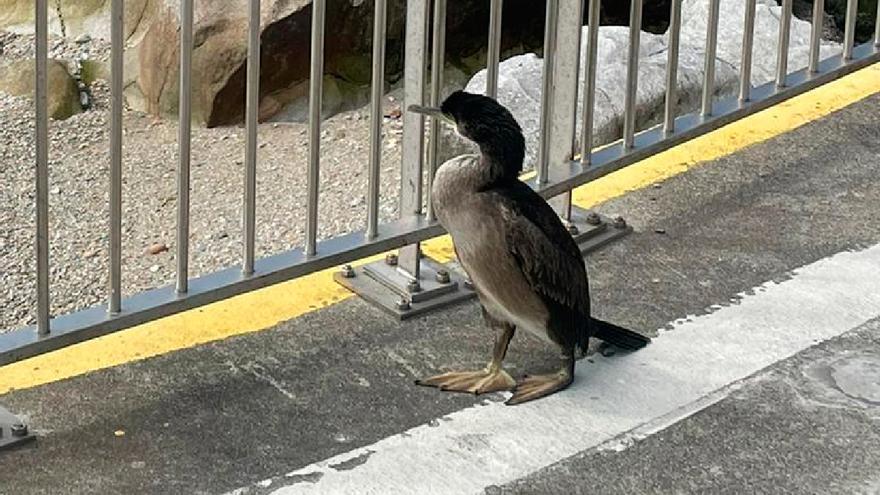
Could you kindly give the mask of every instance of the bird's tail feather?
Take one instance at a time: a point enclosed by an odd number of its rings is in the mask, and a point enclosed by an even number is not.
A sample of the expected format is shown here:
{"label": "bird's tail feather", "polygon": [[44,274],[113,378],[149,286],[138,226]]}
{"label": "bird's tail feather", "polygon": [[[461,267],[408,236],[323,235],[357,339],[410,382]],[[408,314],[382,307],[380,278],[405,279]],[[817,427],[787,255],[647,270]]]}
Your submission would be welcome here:
{"label": "bird's tail feather", "polygon": [[636,332],[621,327],[614,324],[591,317],[593,329],[593,336],[622,349],[628,349],[635,350],[645,347],[651,340],[651,339]]}

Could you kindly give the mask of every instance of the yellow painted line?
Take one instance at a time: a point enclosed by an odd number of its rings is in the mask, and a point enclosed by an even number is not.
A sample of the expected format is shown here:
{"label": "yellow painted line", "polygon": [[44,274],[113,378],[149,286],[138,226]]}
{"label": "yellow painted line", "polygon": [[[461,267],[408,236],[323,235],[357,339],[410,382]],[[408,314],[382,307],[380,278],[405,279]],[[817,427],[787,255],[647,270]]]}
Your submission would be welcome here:
{"label": "yellow painted line", "polygon": [[[263,330],[276,324],[349,298],[352,294],[334,282],[331,269],[241,295],[32,358],[0,368],[0,394],[36,386],[234,336]],[[874,64],[835,81],[644,160],[576,189],[573,195],[574,204],[587,208],[678,174],[696,166],[792,130],[880,91],[880,64]],[[453,259],[452,243],[447,235],[423,243],[426,254],[442,262]],[[360,260],[365,263],[382,257]]]}

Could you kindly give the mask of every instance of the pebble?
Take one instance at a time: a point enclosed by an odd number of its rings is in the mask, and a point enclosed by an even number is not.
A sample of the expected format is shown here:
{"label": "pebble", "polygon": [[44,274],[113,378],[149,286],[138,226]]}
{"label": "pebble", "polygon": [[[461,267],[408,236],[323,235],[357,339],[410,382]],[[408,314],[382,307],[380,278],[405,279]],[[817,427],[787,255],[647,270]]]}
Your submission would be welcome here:
{"label": "pebble", "polygon": [[92,39],[90,35],[86,33],[84,33],[80,35],[75,39],[75,43],[80,44],[84,44],[89,43]]}
{"label": "pebble", "polygon": [[155,273],[159,271],[161,267],[160,265],[152,265],[149,269],[150,272]]}
{"label": "pebble", "polygon": [[148,246],[147,250],[146,250],[148,254],[152,255],[156,255],[165,252],[169,250],[168,246],[164,243],[155,243]]}
{"label": "pebble", "polygon": [[617,352],[615,348],[605,345],[607,346],[602,346],[599,350],[600,354],[604,357],[609,357],[614,356]]}

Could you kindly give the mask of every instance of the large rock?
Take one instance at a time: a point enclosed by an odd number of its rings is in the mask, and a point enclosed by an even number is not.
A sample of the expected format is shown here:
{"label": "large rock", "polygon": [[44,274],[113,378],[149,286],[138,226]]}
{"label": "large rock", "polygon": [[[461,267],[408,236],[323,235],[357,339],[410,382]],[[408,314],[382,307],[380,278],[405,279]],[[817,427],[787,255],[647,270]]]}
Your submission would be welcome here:
{"label": "large rock", "polygon": [[[47,97],[48,113],[51,118],[58,120],[62,120],[82,111],[80,104],[80,97],[76,82],[63,63],[55,60],[48,60],[48,93]],[[0,92],[18,96],[26,96],[32,98],[34,93],[35,69],[33,60],[20,60],[7,65],[0,68]]]}
{"label": "large rock", "polygon": [[[63,0],[59,2],[49,0],[49,32],[59,36],[69,36],[74,37],[85,34],[106,39],[110,38],[109,13],[111,1],[107,0]],[[34,0],[0,0],[0,28],[15,32],[32,33],[34,20]],[[163,0],[125,0],[125,17],[126,37],[130,38],[142,29],[144,21],[149,22],[153,15],[163,3]]]}
{"label": "large rock", "polygon": [[[604,144],[621,138],[628,46],[628,27],[602,26],[599,34],[596,102],[594,116],[594,146]],[[500,64],[498,100],[510,109],[525,130],[527,149],[526,166],[534,165],[539,138],[539,122],[541,95],[541,76],[543,61],[531,53],[507,59]],[[683,4],[678,79],[678,102],[679,114],[696,111],[701,100],[706,29],[708,14],[708,0],[685,0]],[[637,128],[642,129],[661,121],[664,107],[668,34],[658,35],[642,32],[640,41],[638,90],[637,97]],[[716,64],[715,96],[721,97],[735,94],[738,85],[744,12],[744,2],[721,2],[721,22],[719,27]],[[753,57],[752,84],[757,85],[773,80],[776,68],[776,50],[780,9],[773,0],[758,0]],[[807,66],[811,25],[799,19],[792,19],[789,53],[789,71]],[[447,154],[453,154],[467,148],[454,133],[445,133]],[[483,92],[485,87],[485,71],[481,71],[472,78],[465,89],[472,92]],[[824,58],[840,50],[839,45],[823,41],[821,53]],[[587,27],[582,32],[582,54],[587,40]],[[577,116],[582,114],[582,95],[578,96]],[[584,73],[582,63],[578,88],[582,87]],[[578,137],[582,125],[578,116]]]}
{"label": "large rock", "polygon": [[[241,122],[244,111],[247,14],[248,0],[201,0],[195,3],[195,48],[193,56],[193,120],[211,126]],[[179,28],[179,0],[131,0],[125,2],[125,34],[127,41],[125,60],[126,99],[131,107],[160,115],[176,116],[178,96]],[[283,110],[289,103],[303,100],[308,91],[311,14],[311,0],[264,0],[261,5],[261,100],[261,116],[266,119]],[[349,94],[366,95],[362,88],[369,83],[374,3],[361,0],[329,0],[327,4],[325,50],[325,70],[331,89],[340,91],[339,100],[351,99]],[[447,54],[450,60],[460,63],[477,57],[485,45],[489,6],[484,0],[458,0],[447,16],[448,37]],[[83,34],[109,39],[109,0],[63,0],[60,5],[50,2],[50,32],[73,38]],[[507,53],[535,49],[540,46],[543,27],[533,20],[543,13],[544,6],[530,0],[509,0],[505,4],[503,48]],[[406,0],[388,1],[386,78],[393,84],[402,74]],[[20,32],[33,32],[33,0],[0,0],[0,28]]]}
{"label": "large rock", "polygon": [[[195,41],[193,87],[193,121],[213,126],[240,122],[244,113],[247,0],[200,0],[195,3]],[[125,77],[126,99],[131,107],[160,115],[177,116],[179,36],[178,25],[179,0],[125,0]],[[263,0],[261,16],[262,34],[261,119],[280,115],[299,118],[308,91],[311,0]],[[324,112],[328,114],[365,102],[370,75],[373,3],[362,0],[327,0],[325,57],[328,97]],[[486,0],[457,0],[447,9],[447,60],[459,70],[472,74],[484,65],[489,6]],[[50,32],[72,38],[87,34],[94,38],[110,39],[109,0],[50,1]],[[505,56],[541,49],[545,3],[532,0],[507,0],[504,4],[502,49]],[[390,0],[388,4],[386,80],[393,85],[402,75],[406,0]],[[0,28],[21,32],[33,31],[33,0],[0,0]],[[669,0],[646,2],[644,27],[647,31],[662,32],[668,22]],[[603,0],[603,24],[625,24],[628,20],[628,7],[615,0]],[[93,74],[107,71],[94,66]]]}

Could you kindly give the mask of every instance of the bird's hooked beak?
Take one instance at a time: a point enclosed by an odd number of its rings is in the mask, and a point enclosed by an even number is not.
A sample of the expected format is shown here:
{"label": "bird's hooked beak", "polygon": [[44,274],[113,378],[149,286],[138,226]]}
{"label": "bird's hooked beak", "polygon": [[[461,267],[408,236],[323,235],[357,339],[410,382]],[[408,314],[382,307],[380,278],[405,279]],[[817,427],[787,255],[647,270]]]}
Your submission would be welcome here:
{"label": "bird's hooked beak", "polygon": [[442,110],[438,108],[434,107],[429,107],[418,105],[413,104],[408,107],[408,111],[421,114],[435,118],[439,119],[440,121],[445,122],[451,125],[455,126],[454,120],[442,112]]}

